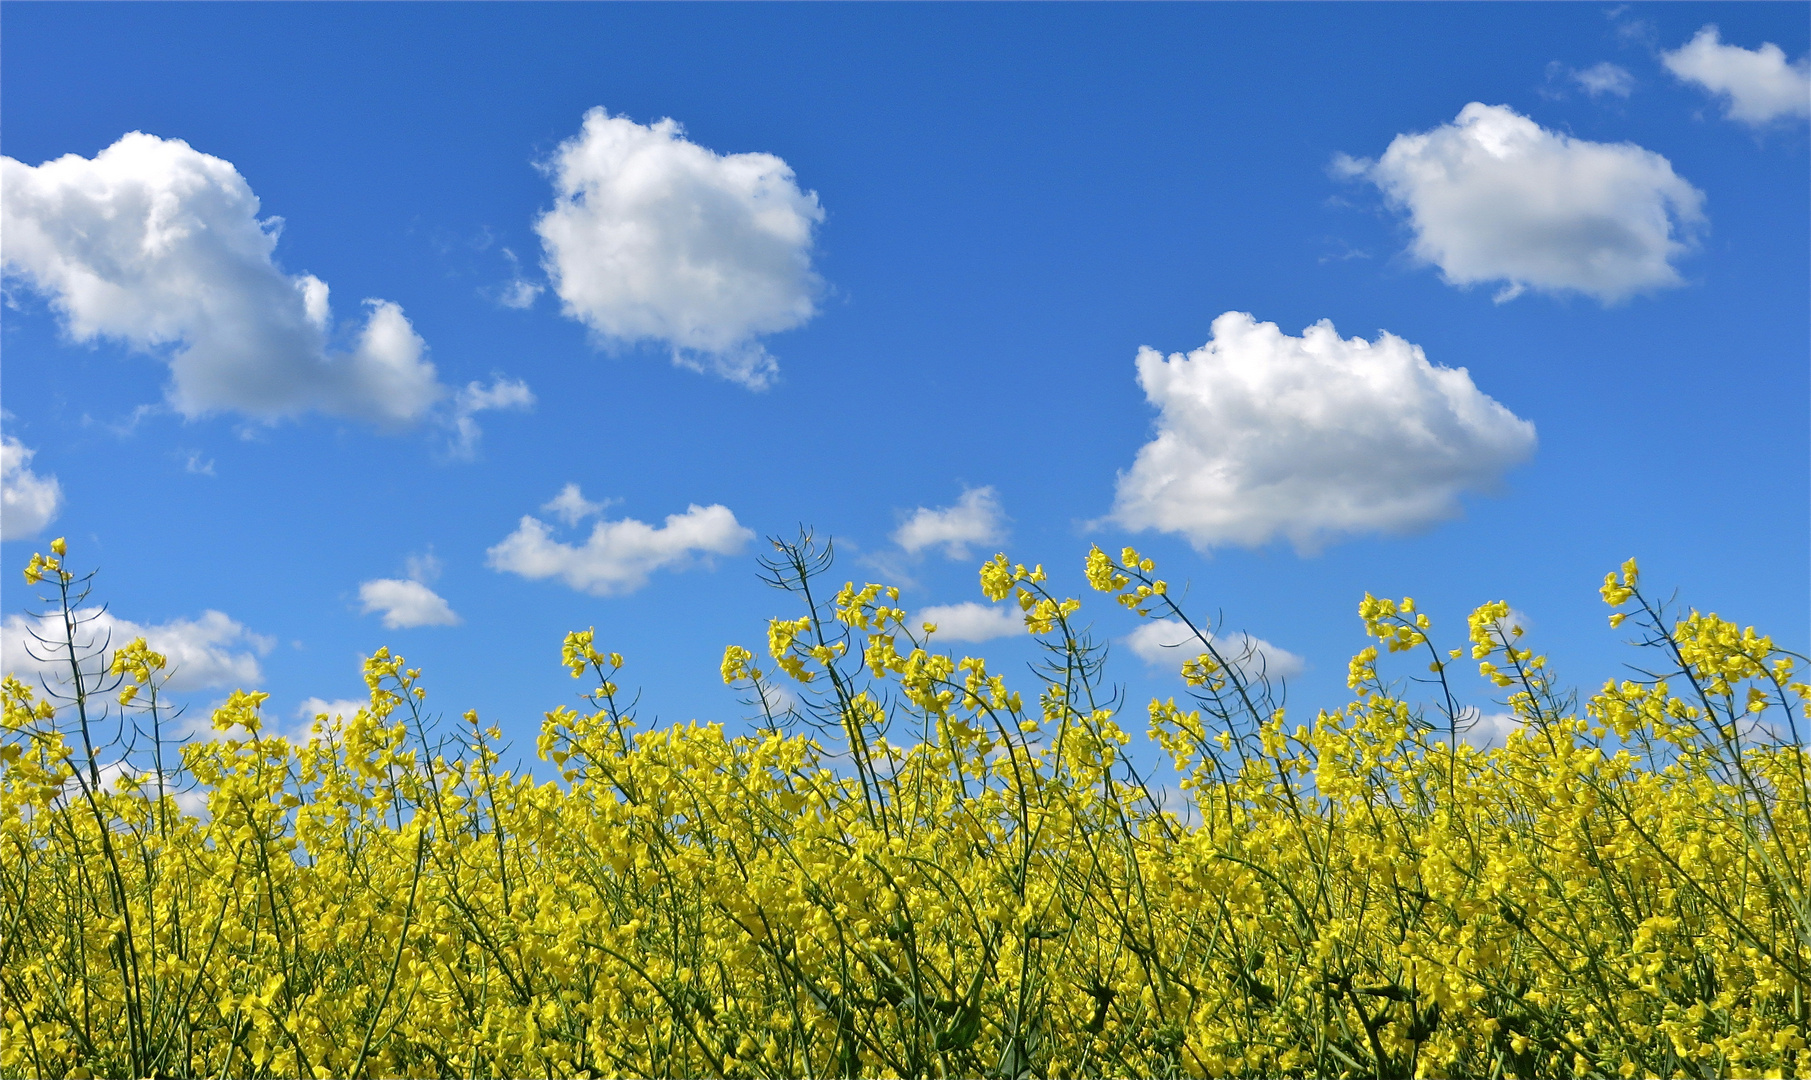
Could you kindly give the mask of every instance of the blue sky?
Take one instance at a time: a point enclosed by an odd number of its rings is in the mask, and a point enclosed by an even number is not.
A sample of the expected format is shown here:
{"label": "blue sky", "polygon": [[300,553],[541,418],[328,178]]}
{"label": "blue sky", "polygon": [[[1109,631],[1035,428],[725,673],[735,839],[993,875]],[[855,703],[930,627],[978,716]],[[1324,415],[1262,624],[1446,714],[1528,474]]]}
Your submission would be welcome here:
{"label": "blue sky", "polygon": [[[1341,704],[1362,593],[1417,596],[1455,644],[1473,605],[1509,599],[1565,679],[1590,689],[1630,659],[1595,593],[1604,572],[1636,555],[1651,586],[1808,647],[1808,432],[1807,9],[1802,5],[126,5],[5,4],[0,10],[0,149],[4,154],[6,565],[65,535],[118,618],[181,657],[180,694],[201,710],[238,684],[270,691],[269,713],[293,725],[305,701],[358,697],[360,658],[385,643],[425,669],[431,704],[453,716],[471,706],[522,738],[577,689],[557,663],[561,636],[587,626],[627,658],[648,719],[736,721],[744,712],[715,676],[725,644],[762,645],[766,617],[793,610],[755,577],[764,537],[810,526],[837,539],[841,579],[897,581],[911,610],[981,601],[974,568],[995,550],[1049,566],[1077,594],[1088,544],[1147,550],[1201,611],[1270,645],[1297,711]],[[1138,626],[1114,605],[1089,603],[1135,701],[1183,687],[1125,640]],[[32,595],[10,570],[3,599],[10,668]],[[948,646],[1007,662],[1031,655],[1022,635]]]}

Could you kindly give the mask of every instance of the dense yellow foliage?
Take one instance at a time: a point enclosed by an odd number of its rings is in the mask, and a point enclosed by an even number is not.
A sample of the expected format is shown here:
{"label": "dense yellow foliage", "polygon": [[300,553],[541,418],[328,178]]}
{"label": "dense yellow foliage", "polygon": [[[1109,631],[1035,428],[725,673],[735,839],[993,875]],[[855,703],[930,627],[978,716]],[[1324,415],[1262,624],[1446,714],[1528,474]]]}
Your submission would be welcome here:
{"label": "dense yellow foliage", "polygon": [[[349,722],[318,722],[304,745],[261,731],[260,694],[237,694],[213,716],[220,735],[163,760],[162,658],[137,640],[82,671],[54,702],[8,677],[0,758],[0,1072],[7,1076],[355,1076],[1808,1075],[1807,989],[1811,987],[1811,798],[1799,722],[1808,689],[1768,639],[1696,611],[1675,622],[1642,596],[1632,562],[1606,580],[1603,597],[1642,631],[1664,676],[1609,685],[1576,710],[1495,603],[1473,614],[1466,650],[1437,651],[1414,604],[1366,597],[1359,614],[1378,643],[1351,662],[1352,702],[1297,725],[1275,707],[1257,657],[1229,655],[1203,627],[1183,670],[1192,698],[1149,703],[1148,730],[1179,768],[1186,804],[1165,808],[1122,750],[1131,736],[1071,600],[1048,592],[1043,572],[992,559],[980,572],[989,599],[1017,603],[1049,651],[1040,684],[1017,692],[981,660],[943,652],[881,586],[814,592],[829,561],[809,541],[779,545],[772,578],[804,601],[801,617],[771,622],[766,659],[732,645],[722,672],[762,714],[752,735],[696,724],[639,732],[616,682],[623,658],[573,633],[562,659],[592,689],[586,709],[549,712],[538,747],[558,778],[536,780],[499,760],[497,731],[470,714],[448,734],[426,724],[420,675],[384,651],[367,662],[370,707]],[[1502,688],[1523,727],[1489,753],[1466,746],[1447,666],[1469,661]],[[1183,617],[1149,559],[1089,553],[1089,582],[1141,614]],[[85,590],[58,543],[26,571],[72,621]],[[1379,669],[1405,653],[1432,699],[1417,707]],[[97,734],[124,719],[142,735],[123,769]]]}

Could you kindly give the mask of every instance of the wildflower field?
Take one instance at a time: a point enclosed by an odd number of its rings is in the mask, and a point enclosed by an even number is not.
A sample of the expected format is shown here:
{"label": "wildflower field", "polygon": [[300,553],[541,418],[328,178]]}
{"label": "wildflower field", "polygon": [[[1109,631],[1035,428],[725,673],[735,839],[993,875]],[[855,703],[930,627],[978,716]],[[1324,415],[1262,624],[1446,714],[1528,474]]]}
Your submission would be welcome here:
{"label": "wildflower field", "polygon": [[[88,643],[80,626],[90,580],[68,569],[62,540],[25,571],[62,620],[69,679],[35,688],[8,676],[0,760],[0,1075],[21,1076],[1651,1076],[1811,1075],[1811,817],[1797,657],[1713,615],[1672,612],[1640,590],[1632,560],[1603,583],[1611,624],[1637,636],[1639,676],[1580,700],[1556,686],[1501,602],[1485,604],[1444,641],[1411,601],[1364,598],[1358,613],[1377,644],[1351,660],[1349,704],[1286,717],[1256,655],[1231,655],[1205,625],[1182,667],[1190,697],[1135,705],[1117,695],[1077,601],[1052,592],[1042,571],[997,557],[980,568],[986,597],[1017,606],[1046,651],[1034,680],[940,648],[931,627],[909,625],[892,589],[833,582],[828,549],[802,536],[763,564],[797,606],[769,624],[765,650],[729,646],[721,671],[763,717],[743,735],[715,724],[638,728],[620,655],[588,632],[569,634],[562,654],[590,704],[546,713],[537,777],[502,759],[499,730],[474,714],[437,724],[422,674],[383,650],[366,663],[370,706],[350,721],[318,721],[304,744],[263,732],[260,693],[237,693],[212,716],[219,738],[174,744],[162,658],[143,642]],[[1142,614],[1187,620],[1150,560],[1092,550],[1085,566],[1092,587]],[[1474,748],[1448,675],[1479,666],[1522,722],[1499,749]],[[1169,754],[1180,780],[1143,776],[1124,748],[1141,728]]]}

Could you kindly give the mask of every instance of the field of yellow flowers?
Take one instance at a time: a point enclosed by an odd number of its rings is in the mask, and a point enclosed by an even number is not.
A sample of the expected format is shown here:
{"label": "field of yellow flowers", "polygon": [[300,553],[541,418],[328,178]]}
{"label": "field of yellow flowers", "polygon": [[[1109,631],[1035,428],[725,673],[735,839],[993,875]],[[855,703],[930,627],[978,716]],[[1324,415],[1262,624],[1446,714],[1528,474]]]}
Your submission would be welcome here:
{"label": "field of yellow flowers", "polygon": [[[1474,612],[1462,648],[1440,649],[1412,601],[1365,598],[1358,612],[1376,643],[1351,661],[1352,702],[1299,723],[1286,717],[1259,665],[1198,625],[1185,702],[1153,701],[1136,718],[1173,760],[1189,805],[1165,807],[1126,751],[1129,718],[1103,676],[1104,654],[1042,573],[997,557],[980,569],[985,595],[1020,607],[1047,660],[1021,692],[980,659],[944,652],[881,585],[826,587],[830,552],[804,537],[776,545],[767,573],[799,601],[798,618],[772,620],[764,652],[730,646],[721,673],[763,717],[748,735],[696,724],[641,731],[617,682],[624,660],[582,632],[567,636],[563,660],[590,691],[587,709],[548,712],[537,749],[553,774],[534,778],[500,760],[498,730],[471,713],[444,729],[429,723],[421,674],[383,650],[366,663],[369,709],[296,742],[262,731],[261,693],[237,693],[212,716],[218,739],[172,744],[161,657],[139,640],[98,655],[78,656],[88,579],[69,571],[62,540],[25,571],[63,620],[70,679],[35,689],[7,676],[0,778],[0,1070],[5,1077],[168,1076],[1708,1076],[1811,1075],[1811,815],[1797,658],[1713,615],[1672,615],[1640,592],[1633,561],[1604,581],[1611,622],[1638,629],[1653,676],[1607,685],[1577,708],[1496,602]],[[1185,619],[1150,560],[1093,550],[1085,566],[1091,586],[1143,614]],[[1470,747],[1448,671],[1478,664],[1523,723],[1499,749]]]}

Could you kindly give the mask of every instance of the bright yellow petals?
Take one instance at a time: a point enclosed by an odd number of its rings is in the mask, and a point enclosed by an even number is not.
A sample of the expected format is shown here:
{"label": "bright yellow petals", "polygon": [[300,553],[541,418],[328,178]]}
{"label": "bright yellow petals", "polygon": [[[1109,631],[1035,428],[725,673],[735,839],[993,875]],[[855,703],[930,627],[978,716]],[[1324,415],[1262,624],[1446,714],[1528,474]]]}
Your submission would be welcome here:
{"label": "bright yellow petals", "polygon": [[213,730],[224,731],[239,728],[255,736],[262,729],[262,719],[259,711],[263,703],[269,697],[268,693],[233,690],[225,703],[213,711],[211,718]]}
{"label": "bright yellow petals", "polygon": [[738,682],[751,677],[751,670],[749,662],[753,659],[753,653],[744,647],[737,645],[729,645],[725,650],[721,667],[721,679],[727,685],[733,685]]}

